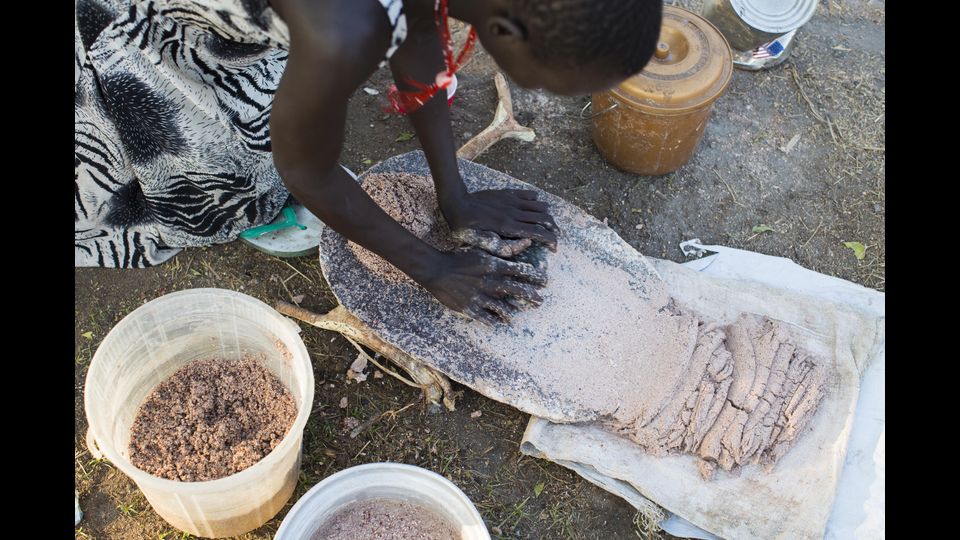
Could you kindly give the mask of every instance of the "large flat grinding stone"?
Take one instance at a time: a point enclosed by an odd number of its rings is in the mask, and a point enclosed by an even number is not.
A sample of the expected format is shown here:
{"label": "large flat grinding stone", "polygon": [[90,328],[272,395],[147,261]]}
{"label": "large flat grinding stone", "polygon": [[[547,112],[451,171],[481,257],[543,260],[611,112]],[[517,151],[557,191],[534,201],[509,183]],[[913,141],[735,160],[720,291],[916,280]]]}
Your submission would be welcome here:
{"label": "large flat grinding stone", "polygon": [[[469,191],[509,188],[535,190],[547,204],[562,232],[557,253],[534,247],[546,256],[549,282],[540,292],[545,302],[539,307],[518,313],[509,325],[490,327],[452,313],[417,284],[388,282],[360,263],[343,236],[326,227],[321,235],[320,258],[323,273],[341,304],[370,327],[379,337],[456,380],[493,399],[510,404],[526,412],[558,422],[576,422],[615,417],[632,418],[647,416],[675,391],[674,383],[684,375],[696,336],[696,321],[670,312],[665,285],[648,261],[603,223],[556,196],[487,167],[461,160],[459,169]],[[361,174],[360,182],[372,174],[392,171],[430,176],[425,156],[418,151],[390,158]],[[665,352],[676,361],[662,362]]]}

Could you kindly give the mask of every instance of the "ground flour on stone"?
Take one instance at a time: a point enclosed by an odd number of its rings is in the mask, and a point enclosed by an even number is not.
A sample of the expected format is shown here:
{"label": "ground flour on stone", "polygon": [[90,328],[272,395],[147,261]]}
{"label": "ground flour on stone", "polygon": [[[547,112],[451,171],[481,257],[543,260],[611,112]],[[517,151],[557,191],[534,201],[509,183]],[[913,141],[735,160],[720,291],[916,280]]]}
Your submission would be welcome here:
{"label": "ground flour on stone", "polygon": [[[584,247],[560,241],[557,252],[549,255],[549,285],[541,290],[543,305],[518,313],[507,328],[492,328],[464,323],[461,335],[437,335],[436,340],[463,340],[484,357],[499,359],[499,366],[476,366],[467,368],[482,373],[489,394],[511,397],[515,406],[548,404],[547,418],[562,422],[599,422],[655,455],[685,453],[698,457],[702,476],[711,478],[716,468],[735,472],[741,465],[758,464],[769,470],[791,446],[813,415],[823,394],[825,374],[822,362],[797,347],[784,326],[775,321],[745,314],[734,321],[710,321],[674,302],[662,281],[654,275],[641,279]],[[404,174],[406,182],[383,182],[384,174],[367,176],[364,186],[381,201],[398,200],[409,231],[431,233],[430,243],[443,241],[436,236],[448,232],[431,224],[437,215],[434,196],[424,196],[425,186],[433,186],[429,177]],[[555,216],[563,228],[597,227],[558,207]],[[582,242],[605,242],[599,231],[588,234]],[[386,277],[384,269],[363,263],[374,272]]]}
{"label": "ground flour on stone", "polygon": [[691,367],[683,376],[679,389],[652,418],[626,423],[610,422],[608,426],[631,438],[652,454],[690,453],[700,458],[700,473],[705,478],[712,477],[717,466],[728,472],[747,464],[759,464],[768,472],[793,444],[814,413],[823,395],[826,372],[820,363],[793,343],[785,327],[777,321],[742,314],[737,321],[727,326],[701,325]]}
{"label": "ground flour on stone", "polygon": [[[406,173],[382,173],[365,176],[363,187],[368,194],[388,215],[413,234],[441,251],[451,250],[461,243],[451,238],[450,230],[440,211],[433,182],[431,177]],[[348,242],[349,246],[363,265],[392,282],[413,282],[405,274],[384,259],[353,242]]]}

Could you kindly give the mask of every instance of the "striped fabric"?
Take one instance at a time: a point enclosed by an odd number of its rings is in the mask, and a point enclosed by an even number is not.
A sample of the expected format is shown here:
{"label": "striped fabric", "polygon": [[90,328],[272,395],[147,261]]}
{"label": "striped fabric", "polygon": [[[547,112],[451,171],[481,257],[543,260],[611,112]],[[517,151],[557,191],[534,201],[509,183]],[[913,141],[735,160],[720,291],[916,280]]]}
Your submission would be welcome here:
{"label": "striped fabric", "polygon": [[[182,248],[229,242],[245,229],[272,222],[289,197],[272,162],[269,124],[272,100],[286,63],[289,38],[287,27],[263,0],[77,0],[75,31],[75,266],[148,267],[169,259]],[[406,21],[401,0],[380,0],[394,29],[388,59],[406,36]]]}

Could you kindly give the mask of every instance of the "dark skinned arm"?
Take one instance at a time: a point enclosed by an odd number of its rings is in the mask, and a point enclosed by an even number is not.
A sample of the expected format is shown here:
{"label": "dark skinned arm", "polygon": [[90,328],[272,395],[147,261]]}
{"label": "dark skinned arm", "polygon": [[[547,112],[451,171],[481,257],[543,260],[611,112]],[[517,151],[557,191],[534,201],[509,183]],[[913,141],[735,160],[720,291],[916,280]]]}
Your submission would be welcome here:
{"label": "dark skinned arm", "polygon": [[275,164],[287,188],[303,205],[330,227],[350,240],[381,256],[420,284],[446,306],[456,311],[491,324],[510,315],[512,306],[505,301],[508,297],[535,304],[540,302],[539,296],[525,280],[543,284],[545,276],[528,265],[506,261],[476,250],[442,253],[414,236],[387,215],[339,165],[348,100],[352,92],[366,80],[379,63],[388,44],[389,28],[381,12],[362,13],[364,9],[382,9],[376,2],[365,0],[317,3],[306,0],[284,0],[272,3],[290,28],[291,41],[288,62],[276,95],[271,115],[271,131]]}

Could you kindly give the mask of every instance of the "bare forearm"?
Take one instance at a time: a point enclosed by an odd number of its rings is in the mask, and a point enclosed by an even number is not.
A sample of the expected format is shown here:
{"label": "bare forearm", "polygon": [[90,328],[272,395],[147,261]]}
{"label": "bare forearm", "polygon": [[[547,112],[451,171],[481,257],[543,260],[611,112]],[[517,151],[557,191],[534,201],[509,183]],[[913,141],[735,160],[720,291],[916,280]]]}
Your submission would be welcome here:
{"label": "bare forearm", "polygon": [[[377,2],[272,0],[290,28],[291,42],[288,63],[274,99],[270,125],[275,165],[288,189],[311,211],[335,231],[386,259],[430,292],[443,306],[494,325],[502,317],[508,319],[515,308],[504,299],[513,296],[535,305],[540,300],[530,283],[545,284],[545,277],[530,265],[506,261],[477,250],[457,250],[441,253],[414,236],[388,216],[338,164],[342,146],[347,103],[352,92],[367,79],[389,46],[388,22]],[[426,151],[440,196],[449,200],[466,193],[457,169],[448,114],[442,94],[412,119]],[[428,2],[406,2],[414,27],[433,24]],[[411,73],[424,81],[441,69],[439,59]]]}
{"label": "bare forearm", "polygon": [[291,178],[287,183],[295,197],[328,226],[350,240],[377,254],[417,281],[426,278],[434,269],[437,251],[402,227],[371,199],[355,180],[338,165],[329,171],[317,171],[304,178]]}
{"label": "bare forearm", "polygon": [[288,101],[282,83],[276,99],[272,125],[274,136],[274,159],[283,180],[289,191],[309,210],[327,225],[350,240],[379,255],[416,280],[421,279],[429,272],[436,250],[415,237],[386,214],[339,164],[339,156],[343,142],[346,102],[339,107],[320,108],[314,118],[305,120],[302,115],[309,107],[298,105],[304,101]]}
{"label": "bare forearm", "polygon": [[[350,240],[379,255],[418,281],[430,272],[438,252],[414,236],[387,215],[339,165],[348,100],[352,90],[366,78],[375,66],[379,53],[368,51],[364,61],[333,54],[330,50],[312,48],[309,40],[294,32],[287,66],[275,97],[271,118],[271,132],[275,165],[288,190],[309,210],[330,227]],[[356,54],[357,48],[338,47]]]}
{"label": "bare forearm", "polygon": [[[466,189],[459,173],[447,99],[445,90],[441,90],[421,107],[409,115],[427,159],[436,188],[441,209],[457,202],[466,194]],[[426,83],[433,81],[437,74],[445,69],[440,42],[435,30],[410,37],[391,59],[391,68],[399,89],[412,89],[404,83],[407,77]]]}

